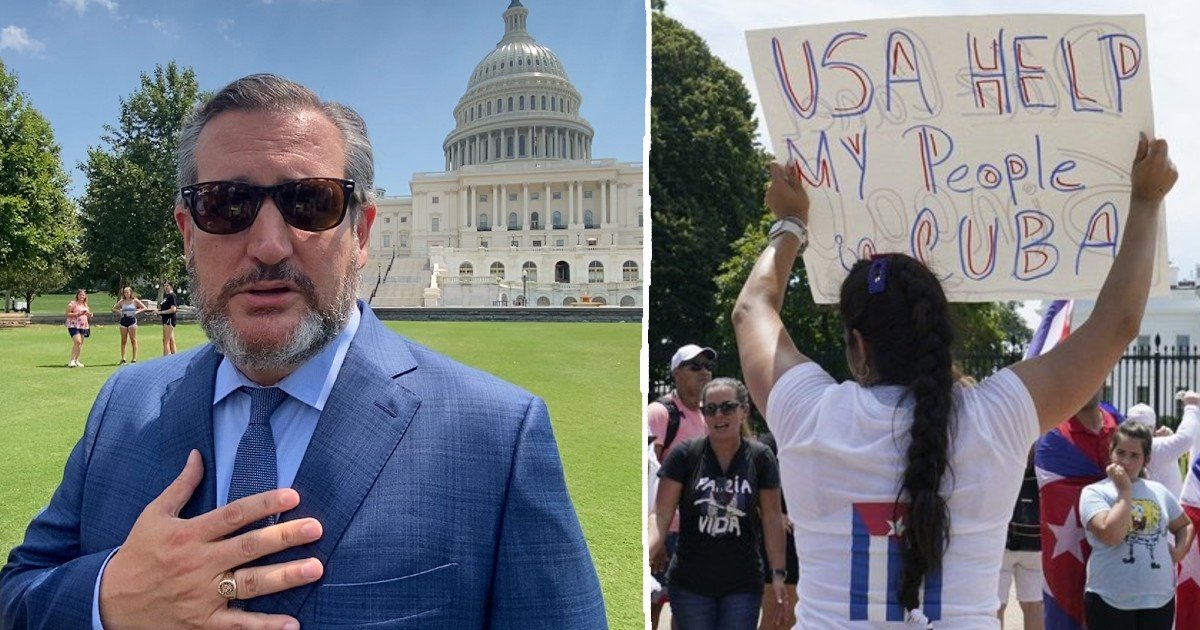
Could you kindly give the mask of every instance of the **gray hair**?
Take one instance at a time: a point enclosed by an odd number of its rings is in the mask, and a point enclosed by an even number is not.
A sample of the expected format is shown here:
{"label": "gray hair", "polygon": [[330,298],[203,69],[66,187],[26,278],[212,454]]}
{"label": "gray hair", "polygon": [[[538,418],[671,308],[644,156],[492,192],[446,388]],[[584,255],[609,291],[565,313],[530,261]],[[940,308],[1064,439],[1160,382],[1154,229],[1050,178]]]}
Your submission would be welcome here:
{"label": "gray hair", "polygon": [[[345,177],[356,182],[351,207],[351,221],[356,224],[362,208],[374,202],[374,175],[373,154],[365,123],[360,115],[350,107],[335,102],[323,101],[311,90],[299,84],[272,74],[254,74],[233,81],[199,106],[181,129],[176,156],[176,188],[182,188],[198,182],[198,172],[195,156],[197,142],[204,126],[219,114],[230,111],[292,112],[309,109],[321,112],[339,129],[345,146]],[[177,195],[176,203],[181,205],[182,199]]]}

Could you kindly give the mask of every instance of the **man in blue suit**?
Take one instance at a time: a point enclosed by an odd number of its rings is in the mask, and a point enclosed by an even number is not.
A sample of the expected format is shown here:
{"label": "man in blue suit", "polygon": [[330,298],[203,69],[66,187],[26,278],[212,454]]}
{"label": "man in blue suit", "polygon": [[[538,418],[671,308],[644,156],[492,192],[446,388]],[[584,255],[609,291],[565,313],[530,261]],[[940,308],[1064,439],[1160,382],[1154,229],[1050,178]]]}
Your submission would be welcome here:
{"label": "man in blue suit", "polygon": [[47,627],[161,628],[196,627],[282,628],[348,626],[444,628],[604,628],[606,620],[598,580],[568,496],[544,402],[513,386],[450,360],[389,332],[355,296],[375,214],[371,149],[362,119],[347,107],[323,101],[304,87],[271,75],[256,75],[237,80],[212,97],[181,132],[175,218],[182,233],[193,297],[211,345],[117,372],[104,386],[66,466],[63,481],[0,573],[0,617],[4,628]]}

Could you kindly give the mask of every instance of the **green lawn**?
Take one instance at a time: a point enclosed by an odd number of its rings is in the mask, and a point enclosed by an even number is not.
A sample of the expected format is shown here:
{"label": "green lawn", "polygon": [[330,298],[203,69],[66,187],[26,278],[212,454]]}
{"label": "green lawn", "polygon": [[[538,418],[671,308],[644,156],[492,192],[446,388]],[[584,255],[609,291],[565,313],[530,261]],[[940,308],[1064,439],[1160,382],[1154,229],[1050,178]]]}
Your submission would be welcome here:
{"label": "green lawn", "polygon": [[[641,477],[639,362],[641,326],[630,324],[388,322],[389,326],[414,340],[526,388],[547,400],[565,467],[568,484],[601,579],[612,628],[643,628],[641,548]],[[71,342],[62,326],[36,325],[21,329],[0,329],[0,480],[0,553],[19,543],[29,519],[46,503],[61,478],[63,463],[80,434],[93,398],[119,361],[119,336],[117,326],[95,326],[81,353],[86,369],[67,369]],[[161,355],[161,335],[159,326],[141,326],[142,361]],[[194,324],[179,325],[176,336],[181,350],[204,342],[203,332]],[[44,295],[34,302],[35,313],[55,305],[49,312],[65,310],[66,300]]]}
{"label": "green lawn", "polygon": [[[30,314],[35,315],[65,314],[68,303],[74,299],[74,293],[67,294],[47,294],[34,297]],[[89,293],[89,305],[94,312],[105,312],[115,301],[105,293]]]}

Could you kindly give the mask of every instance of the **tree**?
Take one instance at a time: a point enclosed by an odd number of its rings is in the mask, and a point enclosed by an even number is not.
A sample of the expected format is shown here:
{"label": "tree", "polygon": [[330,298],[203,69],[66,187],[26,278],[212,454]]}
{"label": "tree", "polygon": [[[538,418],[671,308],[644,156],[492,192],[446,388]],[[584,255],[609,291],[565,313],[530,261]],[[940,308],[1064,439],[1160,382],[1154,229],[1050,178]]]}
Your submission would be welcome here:
{"label": "tree", "polygon": [[202,97],[193,69],[180,70],[173,61],[165,67],[157,66],[152,74],[141,73],[139,89],[122,102],[117,127],[106,125],[103,140],[108,146],[89,149],[87,162],[80,166],[88,178],[86,193],[81,201],[84,229],[83,247],[90,257],[86,276],[93,286],[104,288],[115,295],[123,285],[157,286],[165,279],[179,277],[183,270],[182,244],[172,216],[175,194],[175,154],[180,127]]}
{"label": "tree", "polygon": [[[60,147],[55,143],[51,126],[17,89],[17,76],[8,72],[0,61],[0,290],[8,297],[15,293],[25,296],[28,303],[39,294],[60,288],[71,270],[79,263],[78,244],[79,226],[75,211],[66,191],[69,181],[61,162]],[[9,308],[12,299],[5,299],[5,310]]]}
{"label": "tree", "polygon": [[742,234],[746,224],[761,215],[767,158],[755,139],[754,109],[740,75],[713,56],[698,35],[657,11],[652,14],[652,61],[651,136],[649,184],[652,201],[652,284],[649,301],[649,367],[652,381],[665,380],[670,356],[677,347],[686,343],[712,344],[718,313],[714,280],[721,262],[730,257],[732,242]]}
{"label": "tree", "polygon": [[[1020,349],[1030,340],[1032,333],[1016,311],[1016,302],[951,303],[957,339],[954,355],[964,373],[981,379],[999,368],[1020,358]],[[844,329],[836,306],[814,304],[804,265],[798,261],[793,269],[780,317],[799,348],[839,380],[851,377],[844,359]],[[739,376],[740,368],[730,315],[738,294],[756,260],[767,244],[767,231],[774,218],[767,211],[759,221],[747,227],[745,234],[734,243],[732,257],[723,264],[717,280],[718,336],[713,346],[721,353],[721,371]]]}

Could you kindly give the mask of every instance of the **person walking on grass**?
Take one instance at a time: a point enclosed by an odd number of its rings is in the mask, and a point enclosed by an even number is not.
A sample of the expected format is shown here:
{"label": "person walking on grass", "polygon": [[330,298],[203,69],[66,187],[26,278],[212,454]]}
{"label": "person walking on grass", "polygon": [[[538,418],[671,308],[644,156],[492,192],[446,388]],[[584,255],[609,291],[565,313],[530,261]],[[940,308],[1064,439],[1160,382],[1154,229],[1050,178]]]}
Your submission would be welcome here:
{"label": "person walking on grass", "polygon": [[168,281],[162,284],[164,296],[162,301],[158,306],[156,313],[162,317],[163,356],[177,353],[174,332],[176,325],[176,314],[178,309],[172,283]]}
{"label": "person walking on grass", "polygon": [[90,336],[89,318],[92,314],[88,302],[87,290],[79,289],[76,294],[75,299],[69,302],[66,311],[66,327],[73,342],[71,355],[67,368],[85,367],[79,360],[84,339]]}

